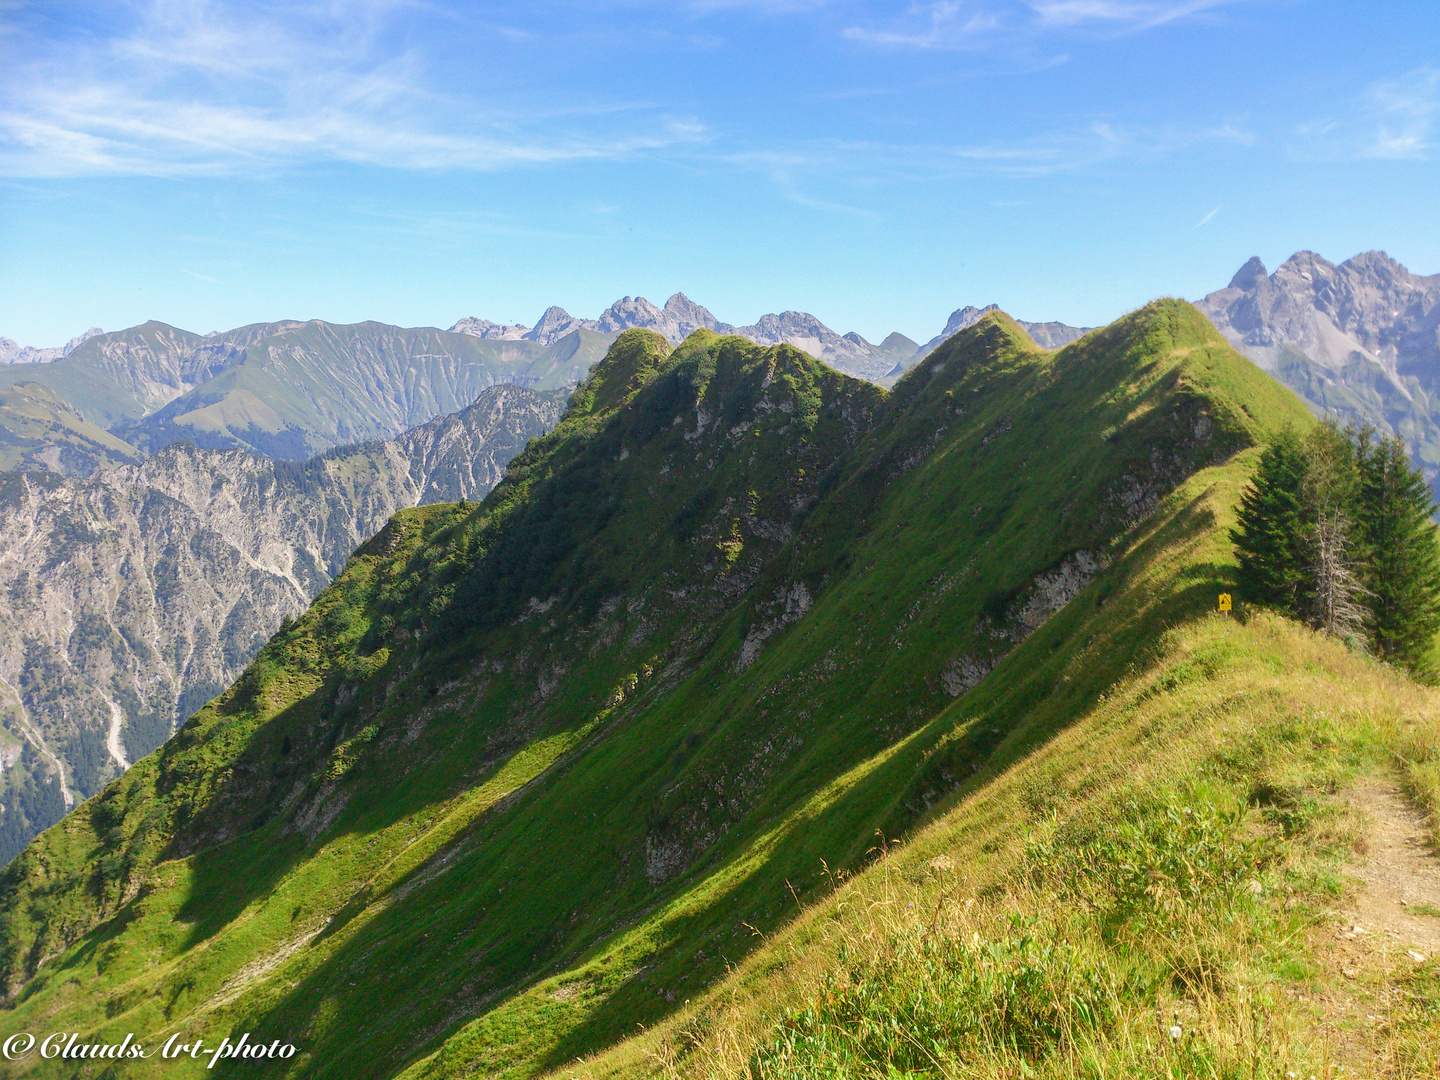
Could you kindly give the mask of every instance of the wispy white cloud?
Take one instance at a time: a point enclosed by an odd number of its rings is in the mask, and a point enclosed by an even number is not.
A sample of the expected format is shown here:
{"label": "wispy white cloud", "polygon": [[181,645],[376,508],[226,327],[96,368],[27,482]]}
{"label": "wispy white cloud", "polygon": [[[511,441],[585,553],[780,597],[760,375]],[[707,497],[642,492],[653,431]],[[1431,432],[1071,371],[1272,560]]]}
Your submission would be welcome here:
{"label": "wispy white cloud", "polygon": [[1381,158],[1427,158],[1436,150],[1436,127],[1440,120],[1440,69],[1422,67],[1398,79],[1373,85],[1365,96],[1365,107],[1374,126],[1366,156]]}
{"label": "wispy white cloud", "polygon": [[1142,30],[1193,17],[1232,3],[1237,0],[1032,0],[1028,5],[1040,25],[1062,27],[1089,25],[1105,26],[1127,30]]}
{"label": "wispy white cloud", "polygon": [[1151,159],[1190,151],[1203,147],[1252,145],[1256,136],[1238,124],[1149,126],[1125,125],[1096,120],[1085,126],[1059,130],[1021,140],[934,148],[931,156],[935,167],[948,171],[981,172],[1018,178],[1038,177],[1080,171],[1117,161]]}
{"label": "wispy white cloud", "polygon": [[1007,25],[1007,13],[962,3],[958,0],[940,0],[912,8],[909,17],[900,23],[884,27],[851,26],[844,29],[842,34],[848,39],[874,45],[926,49],[980,48],[990,43]]}
{"label": "wispy white cloud", "polygon": [[[95,44],[75,45],[11,67],[0,77],[0,173],[16,176],[111,174],[191,175],[256,170],[327,159],[409,169],[491,170],[578,160],[613,159],[706,138],[706,128],[693,118],[663,114],[652,106],[605,102],[557,111],[486,108],[450,97],[431,83],[423,56],[387,45],[386,20],[400,4],[394,0],[338,5],[319,3],[237,13],[215,0],[151,0],[125,34]],[[594,123],[604,113],[624,122]],[[566,125],[566,112],[586,120]]]}
{"label": "wispy white cloud", "polygon": [[912,4],[903,17],[878,25],[852,25],[843,31],[845,38],[871,45],[923,49],[974,50],[1004,46],[1019,50],[1056,38],[1059,32],[1086,28],[1108,33],[1137,32],[1201,15],[1239,0],[933,0]]}
{"label": "wispy white cloud", "polygon": [[1198,221],[1194,227],[1197,230],[1215,218],[1221,207],[1217,206],[1207,213]]}
{"label": "wispy white cloud", "polygon": [[[1193,127],[1143,127],[1097,122],[1077,128],[1021,140],[975,144],[901,144],[818,142],[789,148],[783,152],[763,151],[728,154],[722,159],[732,166],[768,177],[787,200],[808,208],[876,221],[885,218],[883,201],[875,202],[874,192],[890,190],[897,184],[947,183],[966,178],[987,177],[1019,181],[1097,170],[1118,162],[1131,162],[1228,146],[1246,146],[1254,142],[1253,134],[1234,124]],[[995,207],[1025,206],[1025,199],[993,200]],[[866,203],[883,208],[874,211]]]}
{"label": "wispy white cloud", "polygon": [[1440,150],[1440,69],[1422,66],[1395,79],[1373,83],[1356,98],[1347,111],[1300,125],[1297,152],[1303,156],[1331,159],[1431,160]]}
{"label": "wispy white cloud", "polygon": [[824,175],[847,150],[834,144],[805,150],[740,152],[727,155],[724,159],[727,164],[767,176],[786,200],[797,205],[831,214],[838,214],[877,222],[881,217],[875,211],[813,194],[812,189],[824,182]]}

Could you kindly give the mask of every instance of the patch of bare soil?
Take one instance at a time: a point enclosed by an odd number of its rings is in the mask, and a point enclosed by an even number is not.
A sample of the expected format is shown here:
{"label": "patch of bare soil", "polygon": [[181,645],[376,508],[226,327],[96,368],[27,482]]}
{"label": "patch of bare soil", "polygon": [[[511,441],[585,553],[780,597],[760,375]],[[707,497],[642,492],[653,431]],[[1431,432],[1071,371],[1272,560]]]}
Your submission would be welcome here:
{"label": "patch of bare soil", "polygon": [[1429,1019],[1429,1008],[1417,1008],[1414,986],[1406,978],[1434,967],[1440,954],[1440,859],[1429,845],[1425,817],[1412,806],[1392,778],[1376,777],[1362,780],[1342,796],[1353,812],[1355,858],[1346,872],[1351,884],[1316,952],[1322,968],[1314,995],[1297,995],[1313,1002],[1327,1039],[1326,1066],[1321,1070],[1324,1080],[1347,1080],[1351,1077],[1383,1077],[1403,1080],[1440,1075],[1440,1034]]}
{"label": "patch of bare soil", "polygon": [[1349,800],[1365,819],[1364,853],[1349,872],[1358,885],[1344,913],[1350,925],[1341,933],[1374,939],[1371,945],[1426,957],[1440,952],[1440,860],[1428,844],[1425,816],[1415,809],[1393,781],[1373,777],[1356,785],[1349,793]]}

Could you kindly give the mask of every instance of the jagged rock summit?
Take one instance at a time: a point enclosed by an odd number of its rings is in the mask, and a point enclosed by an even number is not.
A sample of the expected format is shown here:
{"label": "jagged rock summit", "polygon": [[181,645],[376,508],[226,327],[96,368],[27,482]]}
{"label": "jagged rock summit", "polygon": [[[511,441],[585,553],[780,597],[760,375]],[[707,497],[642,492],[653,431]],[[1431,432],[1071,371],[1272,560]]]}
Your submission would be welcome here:
{"label": "jagged rock summit", "polygon": [[1318,410],[1331,412],[1345,419],[1365,419],[1385,430],[1400,433],[1433,481],[1440,466],[1440,409],[1434,398],[1440,387],[1440,275],[1415,275],[1383,251],[1366,251],[1336,266],[1312,251],[1299,251],[1269,274],[1258,256],[1247,260],[1225,288],[1211,293],[1196,304],[1238,351],[1291,387]]}
{"label": "jagged rock summit", "polygon": [[1288,350],[1302,352],[1311,362],[1338,372],[1359,358],[1379,365],[1400,386],[1408,376],[1430,385],[1440,374],[1440,276],[1417,276],[1382,251],[1369,251],[1335,266],[1314,252],[1301,250],[1268,275],[1259,257],[1250,258],[1225,288],[1209,294],[1198,305],[1231,341],[1261,366],[1273,372],[1281,367]]}
{"label": "jagged rock summit", "polygon": [[547,345],[580,328],[608,335],[635,328],[654,330],[675,346],[699,328],[725,335],[737,335],[764,345],[788,343],[804,350],[845,373],[875,381],[884,378],[895,365],[895,360],[857,334],[839,335],[811,314],[793,311],[764,315],[754,325],[736,326],[721,322],[706,308],[677,291],[660,307],[641,296],[620,298],[594,320],[575,318],[558,305],[548,308],[534,327],[528,330],[517,326],[504,326],[470,316],[452,325],[451,331],[485,337],[523,338]]}

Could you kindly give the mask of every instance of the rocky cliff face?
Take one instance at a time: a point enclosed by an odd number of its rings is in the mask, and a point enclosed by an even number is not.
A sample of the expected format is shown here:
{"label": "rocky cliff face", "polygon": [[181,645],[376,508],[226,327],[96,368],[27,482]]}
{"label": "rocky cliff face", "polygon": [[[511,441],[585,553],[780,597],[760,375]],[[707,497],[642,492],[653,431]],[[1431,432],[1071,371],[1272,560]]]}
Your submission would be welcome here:
{"label": "rocky cliff face", "polygon": [[1433,481],[1440,469],[1440,275],[1416,275],[1381,251],[1366,252],[1337,265],[1305,250],[1291,257],[1270,275],[1258,257],[1247,261],[1225,289],[1211,293],[1197,305],[1240,352],[1295,390],[1318,410],[1330,411],[1345,419],[1366,419],[1388,432],[1400,433]]}
{"label": "rocky cliff face", "polygon": [[[49,806],[86,797],[168,737],[176,723],[232,682],[286,616],[298,613],[341,570],[352,551],[402,507],[482,497],[499,480],[509,459],[557,422],[563,397],[502,384],[485,392],[473,406],[388,440],[337,450],[305,463],[274,462],[240,451],[205,450],[178,443],[140,464],[103,471],[88,480],[35,472],[0,474],[0,712],[9,736],[0,740],[0,762],[9,759],[0,792],[50,785]],[[23,835],[50,825],[33,794],[28,806],[5,807],[4,840],[13,844],[15,812],[29,819]],[[0,849],[0,863],[15,852]]]}

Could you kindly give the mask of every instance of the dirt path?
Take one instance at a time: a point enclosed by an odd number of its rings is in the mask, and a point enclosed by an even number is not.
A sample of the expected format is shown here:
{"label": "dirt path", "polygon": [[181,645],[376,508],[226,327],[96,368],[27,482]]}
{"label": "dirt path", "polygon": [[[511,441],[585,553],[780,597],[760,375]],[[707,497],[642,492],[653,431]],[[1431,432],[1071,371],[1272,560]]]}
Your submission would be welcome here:
{"label": "dirt path", "polygon": [[1354,900],[1344,912],[1351,925],[1342,934],[1371,938],[1372,946],[1389,946],[1397,950],[1413,951],[1425,957],[1440,953],[1440,860],[1429,845],[1425,817],[1410,804],[1394,781],[1371,777],[1349,791],[1348,800],[1366,818],[1365,852],[1349,873],[1358,882]]}

